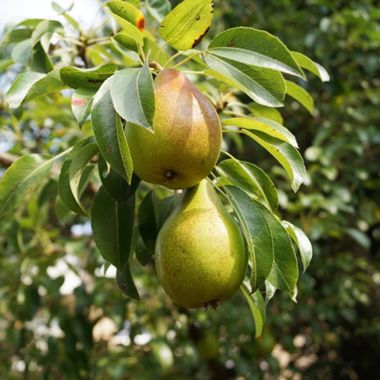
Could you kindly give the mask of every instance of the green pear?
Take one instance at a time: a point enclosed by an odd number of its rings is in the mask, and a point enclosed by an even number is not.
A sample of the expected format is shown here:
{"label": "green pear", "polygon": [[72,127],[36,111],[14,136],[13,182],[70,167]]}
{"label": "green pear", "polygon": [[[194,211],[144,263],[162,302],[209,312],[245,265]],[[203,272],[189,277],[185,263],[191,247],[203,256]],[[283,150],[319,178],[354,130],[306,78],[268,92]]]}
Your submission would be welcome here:
{"label": "green pear", "polygon": [[239,227],[232,216],[225,209],[212,186],[207,180],[203,180],[199,185],[186,191],[175,209],[164,224],[157,238],[155,250],[155,261],[158,277],[164,289],[176,304],[188,308],[196,308],[209,305],[215,306],[221,301],[232,295],[241,284],[246,271],[247,263],[247,255],[243,238]]}
{"label": "green pear", "polygon": [[136,174],[145,181],[156,184],[160,184],[172,189],[188,188],[195,185],[208,175],[215,165],[219,156],[222,136],[220,120],[215,109],[209,100],[179,71],[172,69],[164,69],[157,76],[155,80],[155,112],[153,120],[153,130],[133,124],[127,124],[126,133]]}

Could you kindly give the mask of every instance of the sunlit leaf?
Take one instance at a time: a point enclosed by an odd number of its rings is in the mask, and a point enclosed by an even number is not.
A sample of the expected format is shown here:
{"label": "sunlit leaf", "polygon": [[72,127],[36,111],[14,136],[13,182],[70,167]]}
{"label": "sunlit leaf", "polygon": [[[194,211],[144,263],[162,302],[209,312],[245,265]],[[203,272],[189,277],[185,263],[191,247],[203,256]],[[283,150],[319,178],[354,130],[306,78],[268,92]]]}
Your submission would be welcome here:
{"label": "sunlit leaf", "polygon": [[162,37],[169,45],[178,50],[186,50],[195,47],[203,38],[210,28],[213,16],[214,2],[211,0],[184,0],[171,11],[161,22],[159,30]]}

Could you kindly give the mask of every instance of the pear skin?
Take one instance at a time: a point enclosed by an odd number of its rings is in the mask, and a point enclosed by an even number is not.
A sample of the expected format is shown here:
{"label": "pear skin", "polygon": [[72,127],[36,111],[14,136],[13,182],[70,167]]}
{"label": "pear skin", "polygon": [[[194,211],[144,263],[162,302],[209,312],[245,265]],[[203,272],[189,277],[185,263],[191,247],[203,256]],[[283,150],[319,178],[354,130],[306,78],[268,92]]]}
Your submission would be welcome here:
{"label": "pear skin", "polygon": [[158,277],[164,290],[175,303],[186,308],[197,308],[210,305],[214,306],[229,297],[238,289],[242,282],[247,268],[247,255],[244,241],[239,227],[232,216],[225,209],[212,186],[207,180],[203,180],[199,185],[186,191],[177,207],[165,222],[157,238],[155,253],[155,261]]}
{"label": "pear skin", "polygon": [[209,100],[179,71],[172,69],[164,69],[157,76],[155,80],[155,112],[153,120],[153,130],[129,123],[126,128],[126,134],[130,149],[136,174],[146,182],[163,185],[172,189],[188,188],[197,184],[210,173],[217,161],[220,151],[222,136],[221,125],[217,112]]}

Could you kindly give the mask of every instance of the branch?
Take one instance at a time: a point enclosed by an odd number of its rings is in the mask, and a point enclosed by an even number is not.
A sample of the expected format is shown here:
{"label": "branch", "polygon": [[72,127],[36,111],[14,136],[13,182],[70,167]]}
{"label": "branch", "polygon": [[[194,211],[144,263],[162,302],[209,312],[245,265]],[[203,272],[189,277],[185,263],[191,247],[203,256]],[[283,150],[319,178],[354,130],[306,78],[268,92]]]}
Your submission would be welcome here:
{"label": "branch", "polygon": [[0,153],[0,165],[6,167],[8,167],[12,165],[18,158],[18,157],[8,153],[3,152],[5,153]]}

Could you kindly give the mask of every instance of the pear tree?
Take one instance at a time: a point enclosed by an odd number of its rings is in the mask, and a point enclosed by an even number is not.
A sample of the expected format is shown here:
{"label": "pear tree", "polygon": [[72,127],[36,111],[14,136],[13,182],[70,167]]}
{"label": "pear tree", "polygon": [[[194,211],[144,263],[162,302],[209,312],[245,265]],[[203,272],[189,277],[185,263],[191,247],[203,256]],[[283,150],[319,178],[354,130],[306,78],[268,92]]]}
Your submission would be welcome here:
{"label": "pear tree", "polygon": [[286,97],[291,97],[312,112],[313,102],[305,87],[307,73],[328,81],[328,75],[324,68],[301,53],[289,50],[280,39],[264,30],[239,26],[219,32],[212,28],[212,21],[221,11],[212,0],[184,0],[172,9],[168,0],[110,0],[103,5],[107,23],[105,27],[85,31],[70,15],[70,10],[61,8],[56,3],[57,20],[31,19],[25,20],[8,29],[1,43],[2,48],[10,52],[7,68],[16,72],[5,98],[15,120],[29,107],[44,101],[66,106],[64,99],[70,98],[72,118],[77,124],[77,131],[68,137],[64,129],[48,143],[48,154],[38,151],[18,157],[2,155],[1,160],[10,167],[0,177],[0,218],[26,207],[25,198],[34,194],[44,194],[40,202],[48,202],[55,220],[76,216],[90,221],[93,239],[106,264],[115,266],[120,293],[145,303],[135,279],[135,267],[155,262],[159,282],[175,304],[186,308],[215,307],[241,291],[252,314],[255,335],[260,337],[265,321],[265,307],[278,290],[287,292],[294,302],[297,298],[297,286],[312,257],[311,243],[295,221],[284,220],[275,183],[269,174],[255,163],[255,154],[245,160],[239,159],[239,147],[249,140],[266,151],[272,165],[277,165],[295,193],[307,179],[307,172],[294,135],[285,125],[281,112]]}

